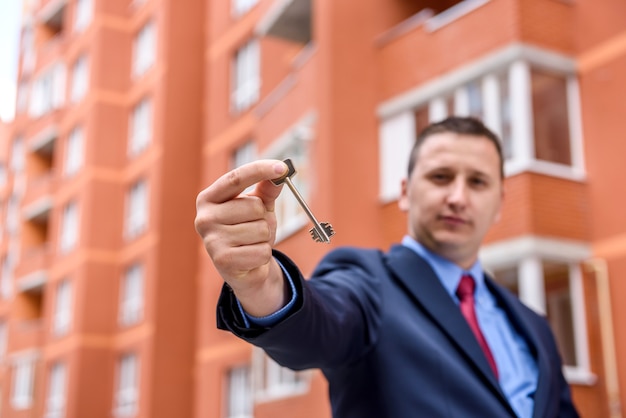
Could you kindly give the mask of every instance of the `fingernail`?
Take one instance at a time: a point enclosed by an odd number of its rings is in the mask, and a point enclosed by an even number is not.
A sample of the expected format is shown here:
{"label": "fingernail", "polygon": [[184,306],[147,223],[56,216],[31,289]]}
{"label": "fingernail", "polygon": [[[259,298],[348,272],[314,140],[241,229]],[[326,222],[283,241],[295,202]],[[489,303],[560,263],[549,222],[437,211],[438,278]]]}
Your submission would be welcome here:
{"label": "fingernail", "polygon": [[273,168],[274,168],[275,173],[279,174],[283,174],[286,170],[286,166],[285,164],[281,162],[276,162],[278,163],[275,163]]}

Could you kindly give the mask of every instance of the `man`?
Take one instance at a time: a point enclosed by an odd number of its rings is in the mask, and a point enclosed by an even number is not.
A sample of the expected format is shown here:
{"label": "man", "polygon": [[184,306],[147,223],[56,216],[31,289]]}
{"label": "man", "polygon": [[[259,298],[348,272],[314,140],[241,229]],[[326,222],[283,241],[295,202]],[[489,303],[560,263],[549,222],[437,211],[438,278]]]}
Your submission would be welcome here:
{"label": "man", "polygon": [[[408,235],[388,252],[371,249],[341,248],[331,251],[321,262],[310,279],[305,281],[294,262],[273,248],[276,225],[273,203],[281,191],[269,181],[284,175],[287,166],[276,160],[257,161],[229,172],[198,195],[196,228],[225,284],[218,306],[218,326],[260,347],[282,365],[295,369],[320,368],[328,380],[333,417],[338,418],[478,417],[565,418],[578,416],[561,369],[561,360],[547,322],[486,276],[478,259],[479,246],[490,227],[499,218],[503,193],[503,160],[498,138],[477,119],[452,117],[427,127],[418,137],[409,159],[408,177],[403,181],[399,207],[408,214]],[[256,183],[254,192],[240,197],[242,191]]]}

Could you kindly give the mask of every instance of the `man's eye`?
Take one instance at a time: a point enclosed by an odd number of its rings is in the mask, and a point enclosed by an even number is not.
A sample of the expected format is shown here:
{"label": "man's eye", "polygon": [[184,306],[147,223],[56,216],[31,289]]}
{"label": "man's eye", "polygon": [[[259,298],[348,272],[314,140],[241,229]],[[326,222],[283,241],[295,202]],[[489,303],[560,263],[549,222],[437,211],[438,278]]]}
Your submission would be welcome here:
{"label": "man's eye", "polygon": [[475,186],[483,186],[487,185],[487,183],[484,179],[480,178],[472,178],[471,180],[470,178],[470,183]]}
{"label": "man's eye", "polygon": [[432,181],[439,182],[444,182],[448,181],[451,177],[450,175],[442,173],[435,173],[430,175],[430,177]]}

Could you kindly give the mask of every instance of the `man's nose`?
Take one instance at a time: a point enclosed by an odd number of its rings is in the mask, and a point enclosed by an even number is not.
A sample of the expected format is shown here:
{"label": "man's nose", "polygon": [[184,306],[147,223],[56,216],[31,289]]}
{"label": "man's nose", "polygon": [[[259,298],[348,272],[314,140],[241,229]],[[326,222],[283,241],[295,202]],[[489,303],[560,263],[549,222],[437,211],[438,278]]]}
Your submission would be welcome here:
{"label": "man's nose", "polygon": [[451,183],[448,195],[448,203],[457,206],[463,207],[467,204],[468,194],[468,188],[466,183],[463,178],[457,177],[455,181]]}

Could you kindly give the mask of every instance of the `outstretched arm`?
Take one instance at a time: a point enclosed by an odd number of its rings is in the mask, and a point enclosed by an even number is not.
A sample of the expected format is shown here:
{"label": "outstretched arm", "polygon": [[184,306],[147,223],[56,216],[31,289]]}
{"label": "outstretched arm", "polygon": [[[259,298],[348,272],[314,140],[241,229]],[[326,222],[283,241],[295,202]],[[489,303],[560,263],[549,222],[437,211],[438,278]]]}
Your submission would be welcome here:
{"label": "outstretched arm", "polygon": [[[285,305],[289,292],[280,267],[272,256],[272,248],[274,244],[276,233],[275,201],[283,188],[275,186],[270,180],[281,177],[287,170],[287,166],[279,160],[260,160],[239,167],[223,175],[208,187],[199,193],[196,203],[197,211],[194,227],[202,239],[206,250],[222,278],[232,289],[245,311],[252,316],[261,317],[271,314]],[[243,193],[249,186],[255,186],[251,193]]]}

